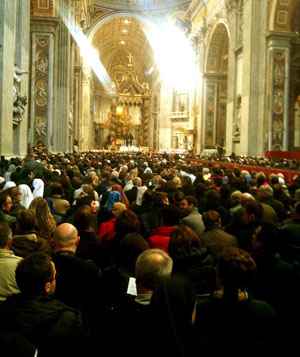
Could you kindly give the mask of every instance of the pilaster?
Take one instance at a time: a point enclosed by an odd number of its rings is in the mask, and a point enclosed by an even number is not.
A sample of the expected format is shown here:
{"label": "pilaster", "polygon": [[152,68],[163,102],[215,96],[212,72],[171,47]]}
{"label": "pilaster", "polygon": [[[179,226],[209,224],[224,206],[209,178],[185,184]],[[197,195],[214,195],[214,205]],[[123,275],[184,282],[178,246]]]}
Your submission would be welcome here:
{"label": "pilaster", "polygon": [[268,120],[267,127],[267,150],[288,150],[289,132],[288,128],[289,118],[289,94],[290,72],[290,65],[291,43],[292,36],[288,34],[271,33],[268,37],[268,75],[267,79],[268,83],[268,99],[267,116]]}
{"label": "pilaster", "polygon": [[[23,97],[29,98],[29,68],[30,50],[29,52],[30,44],[30,0],[18,0],[17,17],[17,23],[16,46],[15,63],[24,73],[21,78],[20,85],[20,96]],[[22,156],[26,155],[28,147],[28,108],[29,104],[27,104],[24,109],[23,118],[19,124],[14,129],[14,154]]]}
{"label": "pilaster", "polygon": [[11,155],[13,152],[13,97],[14,75],[15,44],[16,40],[16,24],[17,2],[16,0],[1,0],[0,3],[0,76],[0,155]]}
{"label": "pilaster", "polygon": [[31,72],[31,90],[30,113],[30,143],[35,144],[42,141],[52,151],[54,147],[54,142],[53,138],[54,132],[54,117],[55,113],[54,104],[54,83],[55,79],[54,62],[54,55],[56,31],[59,20],[55,18],[41,17],[33,17],[31,21]]}
{"label": "pilaster", "polygon": [[267,2],[259,0],[244,0],[244,35],[243,40],[244,44],[243,49],[243,77],[241,121],[241,154],[254,155],[258,155],[263,153],[263,121],[265,110],[265,90],[266,56],[265,37],[267,26]]}

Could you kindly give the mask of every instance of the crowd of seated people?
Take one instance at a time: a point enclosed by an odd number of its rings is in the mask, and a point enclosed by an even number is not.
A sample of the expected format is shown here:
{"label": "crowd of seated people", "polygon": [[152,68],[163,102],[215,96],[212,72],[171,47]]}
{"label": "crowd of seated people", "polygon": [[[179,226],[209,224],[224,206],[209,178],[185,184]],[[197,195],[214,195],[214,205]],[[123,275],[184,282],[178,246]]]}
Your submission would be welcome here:
{"label": "crowd of seated people", "polygon": [[200,161],[191,163],[191,157],[153,153],[124,154],[95,152],[55,155],[38,149],[23,160],[16,158],[0,162],[0,333],[0,346],[18,356],[101,355],[118,356],[120,351],[131,355],[188,356],[194,354],[220,352],[237,355],[243,348],[252,352],[290,346],[297,341],[295,325],[300,316],[299,298],[300,294],[300,176],[289,182],[282,175],[225,168],[219,165],[204,166]]}

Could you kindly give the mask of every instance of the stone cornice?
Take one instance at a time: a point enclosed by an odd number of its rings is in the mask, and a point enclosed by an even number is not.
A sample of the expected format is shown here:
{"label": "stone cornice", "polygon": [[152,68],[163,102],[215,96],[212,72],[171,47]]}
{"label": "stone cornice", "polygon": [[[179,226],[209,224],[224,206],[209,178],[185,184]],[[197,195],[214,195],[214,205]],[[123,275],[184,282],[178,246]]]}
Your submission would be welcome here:
{"label": "stone cornice", "polygon": [[59,25],[60,21],[61,20],[57,17],[48,17],[32,16],[30,20],[31,31],[48,32],[55,32],[58,25]]}

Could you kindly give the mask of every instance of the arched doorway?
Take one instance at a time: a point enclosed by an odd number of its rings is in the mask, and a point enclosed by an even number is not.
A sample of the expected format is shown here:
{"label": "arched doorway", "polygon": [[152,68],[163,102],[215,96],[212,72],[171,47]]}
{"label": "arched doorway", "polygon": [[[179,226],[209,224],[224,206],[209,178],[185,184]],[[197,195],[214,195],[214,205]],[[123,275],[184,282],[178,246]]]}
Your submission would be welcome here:
{"label": "arched doorway", "polygon": [[219,146],[225,147],[226,143],[226,122],[227,100],[227,85],[228,63],[229,39],[227,28],[223,23],[219,23],[215,28],[212,33],[208,48],[204,77],[205,83],[205,96],[206,100],[205,107],[204,138],[204,149],[216,148],[214,147]]}
{"label": "arched doorway", "polygon": [[[114,146],[118,150],[122,145],[151,146],[149,141],[151,126],[151,95],[152,79],[151,74],[148,73],[153,64],[153,55],[152,50],[145,35],[143,18],[124,13],[119,13],[107,17],[101,20],[88,34],[89,39],[93,47],[98,53],[101,61],[116,89],[114,96],[108,93],[100,78],[93,73],[89,73],[82,96],[83,118],[88,116],[90,120],[85,120],[84,125],[89,127],[88,148],[105,148]],[[90,100],[84,100],[87,96]]]}

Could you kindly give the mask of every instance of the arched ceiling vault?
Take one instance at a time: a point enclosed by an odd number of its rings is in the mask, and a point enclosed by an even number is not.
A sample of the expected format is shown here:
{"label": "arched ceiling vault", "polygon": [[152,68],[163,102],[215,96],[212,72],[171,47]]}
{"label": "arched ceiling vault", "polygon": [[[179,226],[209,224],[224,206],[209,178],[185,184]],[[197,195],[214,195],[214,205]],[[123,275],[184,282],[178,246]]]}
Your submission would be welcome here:
{"label": "arched ceiling vault", "polygon": [[206,66],[206,72],[209,73],[219,73],[219,74],[227,72],[228,58],[229,42],[228,33],[226,28],[224,24],[221,23],[217,25],[212,36],[209,46],[207,61]]}
{"label": "arched ceiling vault", "polygon": [[169,10],[174,8],[180,6],[188,5],[192,0],[94,0],[94,4],[98,7],[106,9],[122,11],[132,11],[136,12],[139,11],[143,12],[147,11],[158,11]]}
{"label": "arched ceiling vault", "polygon": [[122,66],[126,69],[129,66],[133,67],[138,77],[140,82],[149,81],[149,79],[145,73],[150,69],[154,62],[152,50],[144,33],[142,24],[137,19],[130,17],[116,17],[104,24],[96,33],[93,39],[93,45],[99,52],[100,57],[103,64],[113,78],[114,74],[113,71],[116,66]]}

